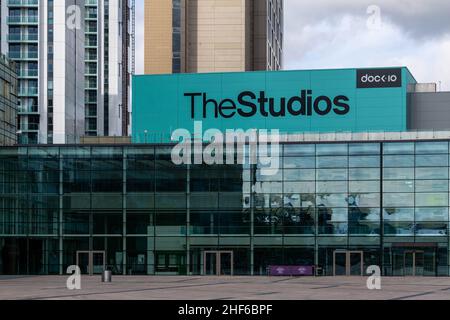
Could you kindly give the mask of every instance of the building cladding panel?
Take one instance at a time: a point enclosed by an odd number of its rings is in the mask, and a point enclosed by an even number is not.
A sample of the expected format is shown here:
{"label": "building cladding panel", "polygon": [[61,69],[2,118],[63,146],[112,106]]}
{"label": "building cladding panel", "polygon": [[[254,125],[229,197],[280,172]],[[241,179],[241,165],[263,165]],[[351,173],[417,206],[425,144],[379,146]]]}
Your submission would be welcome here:
{"label": "building cladding panel", "polygon": [[[0,203],[2,211],[0,222],[0,274],[64,274],[67,267],[76,263],[81,251],[104,251],[105,262],[115,274],[172,274],[189,275],[216,274],[206,264],[205,251],[230,251],[234,256],[233,273],[237,275],[265,275],[270,265],[318,266],[322,275],[345,274],[346,270],[360,274],[368,265],[380,265],[383,275],[401,276],[408,275],[449,276],[449,135],[447,131],[442,138],[400,139],[387,141],[387,136],[377,141],[357,140],[327,140],[326,136],[318,137],[320,141],[281,143],[280,170],[273,176],[263,176],[260,165],[175,165],[170,158],[172,145],[101,145],[5,147],[0,149]],[[335,255],[357,251],[363,262],[340,263]],[[100,272],[103,264],[97,261],[91,272]],[[79,264],[83,273],[89,272],[87,264]],[[416,255],[416,269],[411,263],[411,255]],[[230,273],[229,265],[222,271]]]}
{"label": "building cladding panel", "polygon": [[[402,68],[388,68],[385,72],[398,71],[402,81],[397,87],[357,88],[358,69],[298,70],[284,71],[234,72],[191,74],[153,75],[141,75],[133,77],[133,111],[134,115],[132,132],[133,142],[170,142],[171,132],[179,127],[194,131],[194,121],[201,121],[204,130],[214,128],[224,131],[228,129],[277,129],[284,133],[345,131],[350,132],[379,131],[407,131],[407,89],[409,84],[416,82],[406,67]],[[334,103],[341,99],[347,105],[348,109],[336,112]],[[231,105],[232,110],[218,112],[222,104]]]}
{"label": "building cladding panel", "polygon": [[412,130],[450,130],[450,92],[423,92],[419,93],[409,93],[409,109],[410,117],[409,128]]}
{"label": "building cladding panel", "polygon": [[[19,141],[23,143],[74,143],[84,134],[97,135],[111,134],[120,135],[126,133],[122,127],[124,117],[128,117],[128,102],[122,95],[122,80],[129,76],[129,72],[118,71],[119,64],[121,68],[123,46],[129,46],[128,33],[124,36],[117,29],[122,26],[123,17],[129,18],[129,14],[121,15],[122,11],[130,10],[127,1],[118,0],[108,1],[107,5],[111,8],[112,18],[109,26],[113,32],[105,40],[103,31],[99,28],[105,18],[99,8],[103,6],[104,0],[93,1],[75,0],[47,0],[37,1],[31,0],[27,4],[3,1],[1,7],[2,23],[2,32],[8,30],[8,37],[1,40],[1,50],[19,65],[19,98],[20,102],[19,119],[20,128]],[[111,101],[108,107],[111,111],[105,115],[110,117],[105,120],[103,110],[104,70],[100,68],[105,62],[99,50],[105,47],[111,52],[108,64],[112,67],[107,72],[108,84],[106,88]],[[105,132],[102,124],[106,121],[109,125],[111,132]]]}
{"label": "building cladding panel", "polygon": [[0,146],[13,145],[17,143],[17,76],[15,64],[2,55],[0,55]]}
{"label": "building cladding panel", "polygon": [[[216,72],[265,70],[279,70],[282,66],[282,22],[283,6],[282,1],[272,0],[263,1],[247,0],[179,0],[165,1],[145,1],[145,73],[150,74]],[[180,56],[179,65],[174,63],[174,58]],[[181,7],[181,13],[177,12],[177,7]]]}
{"label": "building cladding panel", "polygon": [[172,73],[172,0],[151,0],[149,1],[145,1],[145,52],[145,59],[144,63],[146,72],[157,73]]}

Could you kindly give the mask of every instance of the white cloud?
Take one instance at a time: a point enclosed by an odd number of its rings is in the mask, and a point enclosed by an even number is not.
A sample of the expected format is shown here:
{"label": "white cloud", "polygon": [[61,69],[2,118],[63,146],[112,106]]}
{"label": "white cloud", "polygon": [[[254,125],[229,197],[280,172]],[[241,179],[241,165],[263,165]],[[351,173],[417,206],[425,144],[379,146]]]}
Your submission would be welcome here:
{"label": "white cloud", "polygon": [[[335,1],[332,8],[325,6],[325,0],[317,0],[308,10],[308,5],[303,5],[301,15],[308,13],[307,23],[299,17],[294,15],[293,10],[299,10],[298,2],[294,3],[286,0],[285,51],[285,69],[311,69],[353,67],[400,66],[407,66],[419,82],[437,82],[442,81],[442,90],[450,90],[450,34],[446,32],[436,33],[431,37],[422,37],[413,32],[410,32],[392,16],[381,16],[381,27],[377,29],[368,29],[367,24],[368,14],[363,6],[356,14],[353,6],[347,1]],[[318,3],[334,14],[324,15],[318,11]],[[406,10],[412,15],[417,12],[417,6]],[[348,4],[348,14],[345,8],[344,3]],[[403,0],[403,4],[410,1]],[[415,21],[420,24],[420,19]]]}

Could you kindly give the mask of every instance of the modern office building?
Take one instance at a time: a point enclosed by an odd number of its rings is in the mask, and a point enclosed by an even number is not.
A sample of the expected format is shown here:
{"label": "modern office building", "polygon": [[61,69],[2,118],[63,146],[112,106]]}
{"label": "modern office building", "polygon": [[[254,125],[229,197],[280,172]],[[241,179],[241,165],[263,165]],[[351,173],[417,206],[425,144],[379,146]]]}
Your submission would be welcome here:
{"label": "modern office building", "polygon": [[129,76],[128,63],[122,63],[125,49],[129,44],[129,34],[123,32],[123,24],[128,25],[127,20],[122,20],[129,14],[123,14],[129,9],[128,1],[80,0],[28,0],[24,1],[10,0],[1,2],[1,52],[17,63],[19,84],[19,143],[43,143],[56,144],[77,142],[82,135],[123,135],[127,128],[128,115],[127,92],[123,93]]}
{"label": "modern office building", "polygon": [[150,0],[145,2],[145,74],[152,74],[216,72],[266,70],[278,70],[282,68],[283,45],[283,0],[277,0],[162,0]]}
{"label": "modern office building", "polygon": [[15,64],[4,56],[0,54],[0,146],[9,145],[13,145],[17,143],[17,76]]}
{"label": "modern office building", "polygon": [[[133,108],[135,115],[133,125],[133,143],[96,145],[20,146],[0,148],[0,272],[4,274],[64,274],[69,265],[78,264],[84,273],[97,274],[107,267],[117,274],[266,275],[274,266],[294,267],[306,270],[312,266],[318,275],[363,275],[368,265],[379,265],[384,276],[448,276],[450,272],[449,232],[450,138],[449,122],[445,123],[450,109],[450,92],[419,92],[420,85],[406,68],[269,72],[136,76],[133,81]],[[193,134],[194,141],[207,148],[210,143],[194,134],[194,120],[202,120],[203,130],[217,128],[215,135],[227,129],[280,129],[278,170],[272,175],[263,174],[266,163],[237,162],[226,164],[186,163],[177,165],[171,157],[176,144],[165,132],[156,139],[146,127],[149,123],[156,128],[184,129]],[[428,117],[419,117],[426,109]],[[170,107],[161,110],[161,103]],[[152,115],[159,112],[158,121]],[[438,130],[427,127],[436,124]]]}

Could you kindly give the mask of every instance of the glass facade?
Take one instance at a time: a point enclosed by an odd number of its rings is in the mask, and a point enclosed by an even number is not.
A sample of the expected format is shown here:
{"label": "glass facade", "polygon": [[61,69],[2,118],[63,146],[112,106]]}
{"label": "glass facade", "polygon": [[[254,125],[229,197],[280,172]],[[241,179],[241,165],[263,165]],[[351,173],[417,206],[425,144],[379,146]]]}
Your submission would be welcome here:
{"label": "glass facade", "polygon": [[282,70],[283,61],[282,60],[283,54],[284,20],[283,22],[284,0],[266,0],[267,20],[267,65],[267,70]]}
{"label": "glass facade", "polygon": [[270,265],[316,266],[317,274],[326,275],[361,274],[368,265],[380,265],[384,275],[404,276],[411,275],[447,276],[449,272],[449,141],[410,142],[292,143],[282,145],[281,169],[275,176],[263,176],[258,165],[201,165],[177,166],[172,163],[170,145],[0,147],[0,274],[63,274],[69,265],[79,264],[83,272],[98,273],[105,265],[117,274],[204,274],[265,275]]}
{"label": "glass facade", "polygon": [[17,97],[17,74],[16,65],[0,54],[0,146],[5,145],[13,145],[17,143],[17,110],[18,106]]}

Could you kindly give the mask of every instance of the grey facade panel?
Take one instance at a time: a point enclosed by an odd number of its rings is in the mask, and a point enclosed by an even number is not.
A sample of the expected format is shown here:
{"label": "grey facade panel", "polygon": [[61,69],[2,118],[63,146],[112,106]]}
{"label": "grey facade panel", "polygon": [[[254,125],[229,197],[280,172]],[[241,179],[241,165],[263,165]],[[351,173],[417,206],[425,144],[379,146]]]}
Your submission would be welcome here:
{"label": "grey facade panel", "polygon": [[450,129],[450,92],[438,92],[436,93],[413,93],[409,94],[409,121],[408,130],[445,130]]}

